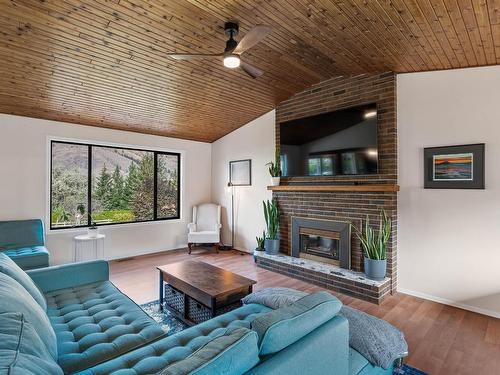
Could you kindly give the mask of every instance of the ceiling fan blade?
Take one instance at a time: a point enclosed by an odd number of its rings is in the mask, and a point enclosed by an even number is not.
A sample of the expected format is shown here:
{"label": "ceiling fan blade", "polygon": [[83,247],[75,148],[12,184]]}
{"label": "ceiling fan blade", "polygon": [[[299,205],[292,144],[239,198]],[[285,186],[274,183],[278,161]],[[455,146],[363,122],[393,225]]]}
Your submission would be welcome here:
{"label": "ceiling fan blade", "polygon": [[258,68],[251,65],[245,62],[241,61],[240,64],[240,68],[244,71],[250,76],[255,79],[263,75],[264,73],[263,71]]}
{"label": "ceiling fan blade", "polygon": [[173,58],[173,59],[182,61],[187,60],[191,60],[202,59],[220,57],[224,54],[165,54],[169,57]]}
{"label": "ceiling fan blade", "polygon": [[272,27],[264,25],[257,25],[248,32],[240,41],[236,47],[233,51],[233,53],[240,54],[251,48],[257,44],[261,41],[272,31]]}

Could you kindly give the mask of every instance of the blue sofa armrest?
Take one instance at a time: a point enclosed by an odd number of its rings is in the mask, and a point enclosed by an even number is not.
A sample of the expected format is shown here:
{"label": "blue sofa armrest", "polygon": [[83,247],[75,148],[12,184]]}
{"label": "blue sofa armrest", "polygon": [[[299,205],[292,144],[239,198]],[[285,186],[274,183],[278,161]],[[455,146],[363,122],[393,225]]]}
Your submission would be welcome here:
{"label": "blue sofa armrest", "polygon": [[264,375],[268,374],[279,375],[330,374],[341,375],[348,375],[349,371],[349,329],[347,320],[341,316],[336,316],[291,345],[274,354],[263,357],[261,363],[245,374],[250,375]]}
{"label": "blue sofa armrest", "polygon": [[109,280],[109,269],[108,262],[103,260],[90,261],[53,266],[40,269],[28,270],[27,273],[44,293],[56,290],[74,287],[101,281],[105,281]]}

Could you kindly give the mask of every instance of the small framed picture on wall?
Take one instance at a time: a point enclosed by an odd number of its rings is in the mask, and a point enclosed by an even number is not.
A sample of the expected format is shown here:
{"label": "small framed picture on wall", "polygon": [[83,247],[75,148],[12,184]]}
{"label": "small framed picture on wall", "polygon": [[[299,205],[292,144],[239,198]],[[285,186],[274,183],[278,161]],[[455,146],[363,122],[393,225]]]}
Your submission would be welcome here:
{"label": "small framed picture on wall", "polygon": [[229,161],[229,181],[232,186],[250,186],[252,182],[251,179],[251,159],[245,159],[243,160]]}
{"label": "small framed picture on wall", "polygon": [[485,189],[485,143],[475,144],[424,148],[424,188],[433,189]]}

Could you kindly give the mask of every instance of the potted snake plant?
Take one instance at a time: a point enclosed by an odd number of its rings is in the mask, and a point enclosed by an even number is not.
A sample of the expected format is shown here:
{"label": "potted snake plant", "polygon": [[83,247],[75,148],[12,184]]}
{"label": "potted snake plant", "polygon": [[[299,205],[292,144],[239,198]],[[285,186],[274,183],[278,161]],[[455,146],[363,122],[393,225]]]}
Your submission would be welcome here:
{"label": "potted snake plant", "polygon": [[264,232],[263,230],[262,237],[256,236],[257,247],[256,247],[255,251],[264,251],[265,249],[265,240],[266,236],[265,231]]}
{"label": "potted snake plant", "polygon": [[271,186],[276,186],[280,185],[281,168],[280,167],[280,155],[278,151],[276,151],[275,160],[274,162],[270,162],[265,165],[269,167],[269,173],[271,177]]}
{"label": "potted snake plant", "polygon": [[364,226],[359,229],[353,226],[356,236],[360,240],[364,256],[364,267],[366,278],[374,280],[380,280],[384,279],[386,275],[387,259],[387,246],[391,233],[392,224],[391,220],[382,208],[379,218],[379,227],[377,233],[370,225],[369,217],[367,216]]}
{"label": "potted snake plant", "polygon": [[279,253],[280,244],[279,235],[279,214],[277,204],[275,201],[268,201],[263,201],[264,214],[267,230],[264,243],[265,253],[271,255],[275,255]]}

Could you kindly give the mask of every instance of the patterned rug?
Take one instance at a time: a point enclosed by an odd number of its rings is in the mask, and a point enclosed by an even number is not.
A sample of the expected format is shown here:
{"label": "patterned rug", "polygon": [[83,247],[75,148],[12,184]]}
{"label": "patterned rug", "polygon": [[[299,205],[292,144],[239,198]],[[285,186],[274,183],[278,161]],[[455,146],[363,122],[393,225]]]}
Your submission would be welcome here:
{"label": "patterned rug", "polygon": [[162,310],[159,309],[159,301],[157,300],[145,304],[139,305],[143,310],[157,322],[161,325],[162,329],[169,335],[171,335],[181,331],[188,327],[185,323],[175,317],[170,311],[166,309]]}
{"label": "patterned rug", "polygon": [[405,365],[404,364],[401,368],[397,369],[394,370],[393,375],[428,375],[428,374],[424,372],[409,366]]}
{"label": "patterned rug", "polygon": [[[179,332],[188,327],[187,325],[175,317],[171,312],[166,309],[162,310],[159,309],[159,301],[157,300],[139,306],[157,322],[161,325],[163,330],[169,335]],[[396,375],[427,375],[426,373],[412,367],[405,365],[400,368],[395,370],[393,374]]]}

